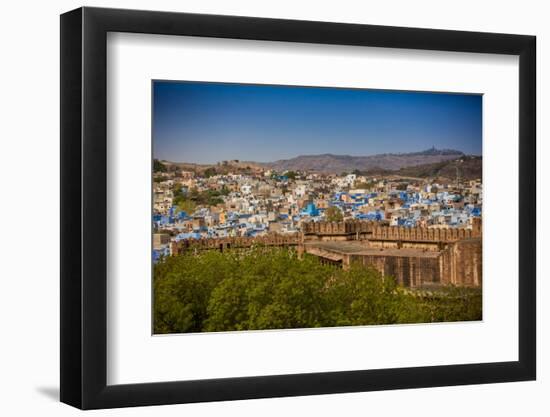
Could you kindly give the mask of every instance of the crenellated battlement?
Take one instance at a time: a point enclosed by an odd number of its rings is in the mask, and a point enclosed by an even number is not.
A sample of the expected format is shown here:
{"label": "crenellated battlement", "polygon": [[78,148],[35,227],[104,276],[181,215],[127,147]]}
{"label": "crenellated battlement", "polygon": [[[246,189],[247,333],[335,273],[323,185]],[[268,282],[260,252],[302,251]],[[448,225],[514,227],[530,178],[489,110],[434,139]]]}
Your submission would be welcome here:
{"label": "crenellated battlement", "polygon": [[372,240],[397,241],[420,242],[455,242],[461,240],[481,237],[481,230],[459,228],[448,228],[438,229],[422,227],[407,228],[407,227],[394,226],[392,227],[376,227],[372,230],[372,234],[369,239]]}
{"label": "crenellated battlement", "polygon": [[339,235],[363,233],[370,233],[375,228],[378,223],[370,221],[356,221],[330,222],[308,222],[302,224],[302,230],[304,235]]}
{"label": "crenellated battlement", "polygon": [[186,249],[207,250],[222,250],[234,248],[248,248],[255,245],[264,246],[277,246],[286,247],[298,245],[301,241],[300,234],[290,235],[271,234],[273,235],[254,237],[239,237],[217,238],[189,239],[171,243],[171,254],[175,255],[183,253]]}
{"label": "crenellated battlement", "polygon": [[305,240],[356,240],[367,240],[371,242],[405,242],[430,243],[449,243],[467,239],[481,238],[481,227],[476,227],[472,229],[463,229],[451,228],[443,229],[420,227],[409,228],[400,226],[381,226],[380,223],[367,221],[347,221],[345,222],[311,222],[302,224],[302,234],[286,235],[277,234],[255,237],[236,237],[192,239],[171,243],[171,254],[178,254],[188,248],[203,250],[210,249],[222,250],[232,248],[246,248],[254,245],[273,246],[295,246],[301,244]]}
{"label": "crenellated battlement", "polygon": [[378,222],[366,221],[346,221],[344,222],[316,222],[304,223],[302,226],[303,233],[305,240],[318,239],[316,240],[330,239],[337,236],[345,237],[349,240],[361,240],[366,239],[370,240],[391,241],[426,242],[453,242],[465,239],[476,238],[481,237],[481,227],[478,221],[472,229],[458,228],[440,228],[394,226],[382,225]]}

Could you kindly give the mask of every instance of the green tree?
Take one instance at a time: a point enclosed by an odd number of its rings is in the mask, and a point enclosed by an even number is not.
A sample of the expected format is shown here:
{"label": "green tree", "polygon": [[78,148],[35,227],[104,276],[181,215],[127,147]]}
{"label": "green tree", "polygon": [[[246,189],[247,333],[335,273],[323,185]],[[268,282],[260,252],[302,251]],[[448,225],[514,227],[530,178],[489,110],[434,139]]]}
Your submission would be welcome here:
{"label": "green tree", "polygon": [[300,260],[294,250],[259,246],[250,249],[217,251],[195,251],[192,247],[182,255],[170,257],[154,265],[154,333],[177,333],[188,332],[299,328],[473,320],[481,320],[481,289],[449,287],[423,294],[398,286],[394,278],[382,275],[374,269],[355,263],[344,269],[321,264],[316,257],[306,254]]}
{"label": "green tree", "polygon": [[422,298],[421,303],[428,317],[425,321],[440,322],[465,321],[482,320],[482,293],[480,289],[463,287],[449,286]]}
{"label": "green tree", "polygon": [[293,180],[295,180],[298,176],[298,174],[294,171],[288,171],[284,174],[288,179]]}
{"label": "green tree", "polygon": [[209,167],[203,172],[203,176],[206,178],[209,178],[216,175],[217,173],[215,168],[213,167]]}
{"label": "green tree", "polygon": [[196,205],[193,201],[185,199],[181,199],[183,200],[179,200],[176,204],[179,210],[183,211],[189,215],[190,215],[196,211]]}
{"label": "green tree", "polygon": [[368,190],[374,187],[377,184],[373,181],[366,181],[368,182],[364,182],[356,183],[355,186],[356,189],[364,189]]}
{"label": "green tree", "polygon": [[220,193],[224,196],[228,196],[230,193],[230,191],[228,187],[224,184],[221,189]]}
{"label": "green tree", "polygon": [[377,271],[359,264],[352,264],[348,270],[339,274],[330,287],[327,295],[330,299],[329,303],[332,307],[330,320],[334,326],[388,324],[423,322],[428,316],[420,304],[414,297],[407,295],[404,289],[398,286],[393,277],[384,277]]}
{"label": "green tree", "polygon": [[153,171],[156,172],[167,172],[167,167],[157,159],[154,159],[153,162]]}
{"label": "green tree", "polygon": [[181,184],[176,184],[172,189],[174,197],[173,204],[179,208],[180,210],[184,211],[188,214],[193,213],[196,209],[196,203],[192,200],[189,199]]}
{"label": "green tree", "polygon": [[154,276],[154,327],[155,333],[191,332],[199,332],[203,330],[203,323],[207,317],[207,308],[211,293],[218,284],[235,273],[236,261],[234,257],[214,251],[207,251],[198,256],[189,255],[169,257],[163,262],[155,265]]}
{"label": "green tree", "polygon": [[312,256],[300,261],[292,251],[259,248],[241,259],[239,273],[224,282],[213,291],[208,308],[209,317],[206,323],[206,331],[257,329],[303,328],[318,327],[327,324],[327,307],[322,295],[326,289],[326,284],[332,273],[331,269],[322,266]]}
{"label": "green tree", "polygon": [[341,222],[343,219],[343,215],[341,211],[338,207],[334,206],[331,206],[326,209],[325,214],[325,219],[330,222]]}

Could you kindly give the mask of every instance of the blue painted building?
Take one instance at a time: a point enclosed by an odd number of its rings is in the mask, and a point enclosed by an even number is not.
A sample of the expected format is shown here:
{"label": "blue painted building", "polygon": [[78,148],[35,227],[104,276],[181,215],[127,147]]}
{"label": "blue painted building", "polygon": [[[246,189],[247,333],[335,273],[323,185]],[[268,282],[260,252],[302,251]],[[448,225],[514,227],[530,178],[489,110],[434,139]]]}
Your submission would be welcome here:
{"label": "blue painted building", "polygon": [[302,212],[303,215],[307,215],[311,217],[314,217],[319,215],[319,211],[315,205],[316,204],[309,202],[306,207]]}

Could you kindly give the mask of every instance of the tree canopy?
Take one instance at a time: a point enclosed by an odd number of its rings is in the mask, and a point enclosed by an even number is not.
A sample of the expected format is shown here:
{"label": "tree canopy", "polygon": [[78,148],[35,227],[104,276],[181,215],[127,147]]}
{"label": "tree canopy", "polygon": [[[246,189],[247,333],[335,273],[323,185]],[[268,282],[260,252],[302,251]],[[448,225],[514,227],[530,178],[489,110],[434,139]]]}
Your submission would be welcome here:
{"label": "tree canopy", "polygon": [[187,212],[188,213],[193,213],[198,206],[213,206],[224,203],[223,197],[229,194],[229,189],[224,185],[220,191],[214,190],[206,190],[199,192],[195,187],[187,191],[179,184],[176,184],[173,189],[174,199],[174,205],[178,206],[179,209]]}
{"label": "tree canopy", "polygon": [[153,162],[153,171],[156,172],[167,172],[167,167],[157,159],[154,159]]}
{"label": "tree canopy", "polygon": [[339,208],[334,206],[331,206],[326,209],[325,213],[325,217],[327,221],[332,222],[339,222],[343,221],[343,216],[342,212]]}
{"label": "tree canopy", "polygon": [[296,252],[290,249],[258,247],[246,250],[206,251],[194,254],[192,250],[185,254],[167,258],[154,266],[154,333],[171,333],[302,328],[427,322],[438,321],[481,320],[481,291],[450,288],[431,298],[419,297],[397,285],[393,278],[383,276],[375,270],[356,264],[345,270],[321,264],[315,257],[308,255],[299,260]]}
{"label": "tree canopy", "polygon": [[287,171],[283,174],[289,179],[294,180],[298,177],[298,173],[294,171],[290,170],[291,171]]}

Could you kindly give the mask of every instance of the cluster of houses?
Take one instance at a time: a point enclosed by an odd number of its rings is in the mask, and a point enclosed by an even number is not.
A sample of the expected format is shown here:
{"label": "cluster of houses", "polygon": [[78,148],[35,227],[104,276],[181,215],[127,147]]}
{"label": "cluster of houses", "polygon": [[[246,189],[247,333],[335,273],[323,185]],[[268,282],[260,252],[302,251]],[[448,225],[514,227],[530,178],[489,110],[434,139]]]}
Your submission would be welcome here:
{"label": "cluster of houses", "polygon": [[[155,172],[153,198],[154,260],[169,254],[169,242],[174,240],[245,236],[249,237],[260,236],[272,233],[287,234],[300,233],[303,222],[354,220],[380,221],[393,226],[443,228],[471,228],[473,218],[481,216],[482,200],[482,180],[435,182],[425,180],[415,180],[392,177],[378,177],[347,174],[343,175],[297,172],[279,174],[268,169],[256,169],[248,173],[203,174],[187,171]],[[192,199],[198,195],[214,196],[213,204],[197,203]]]}

